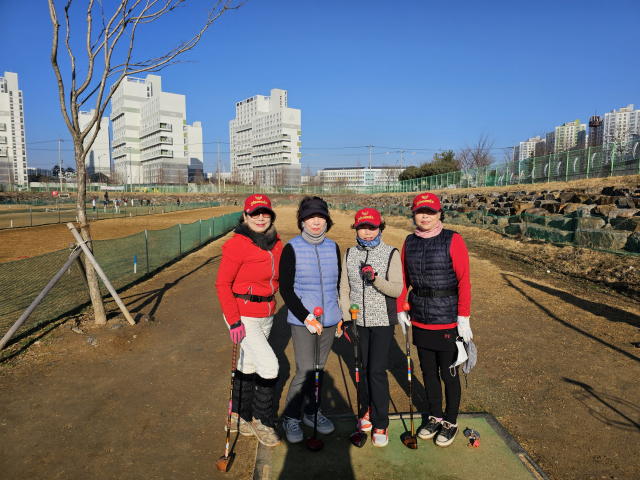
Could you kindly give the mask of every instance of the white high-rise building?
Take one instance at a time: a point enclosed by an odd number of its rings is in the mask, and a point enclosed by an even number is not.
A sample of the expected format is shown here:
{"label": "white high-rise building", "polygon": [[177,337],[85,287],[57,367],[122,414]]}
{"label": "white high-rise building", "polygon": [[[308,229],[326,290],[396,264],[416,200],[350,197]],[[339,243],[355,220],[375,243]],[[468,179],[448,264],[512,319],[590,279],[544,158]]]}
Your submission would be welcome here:
{"label": "white high-rise building", "polygon": [[640,135],[640,110],[634,110],[634,105],[630,103],[627,107],[621,108],[617,111],[615,109],[610,112],[605,114],[603,131],[604,135],[603,143],[625,143],[639,137]]}
{"label": "white high-rise building", "polygon": [[[109,120],[107,116],[100,119],[100,129],[94,142],[85,159],[85,163],[87,174],[91,177],[101,174],[109,178],[111,167],[111,160],[109,138]],[[94,109],[88,112],[84,111],[79,111],[79,121],[82,131],[92,119],[95,113]],[[86,146],[95,132],[95,126],[85,138],[84,146]]]}
{"label": "white high-rise building", "polygon": [[576,147],[584,148],[586,144],[586,124],[581,124],[579,119],[573,122],[565,123],[562,125],[555,128],[555,130],[546,134],[546,142],[549,153],[560,153]]}
{"label": "white high-rise building", "polygon": [[323,185],[332,185],[341,186],[347,188],[352,188],[369,186],[394,185],[398,182],[398,177],[405,169],[399,167],[376,166],[372,167],[339,167],[327,168],[317,171],[322,181]]}
{"label": "white high-rise building", "polygon": [[169,183],[174,184],[187,183],[190,160],[189,145],[197,151],[203,150],[187,138],[186,101],[184,95],[162,92],[161,77],[156,75],[149,75],[144,79],[126,77],[112,97],[112,106],[113,138],[112,142],[115,171],[126,183],[141,184]]}
{"label": "white high-rise building", "polygon": [[236,104],[236,117],[229,122],[232,179],[246,184],[269,185],[299,185],[301,174],[300,158],[301,110],[288,107],[287,90],[271,89],[271,96],[253,96]]}
{"label": "white high-rise building", "polygon": [[542,139],[539,135],[528,139],[527,141],[520,142],[516,148],[514,156],[516,160],[522,161],[535,156],[545,155],[545,149],[546,139]]}
{"label": "white high-rise building", "polygon": [[22,92],[18,87],[18,74],[11,72],[5,72],[4,77],[0,77],[0,184],[7,184],[12,183],[19,186],[26,186],[28,182],[24,119],[23,96]]}
{"label": "white high-rise building", "polygon": [[197,121],[192,124],[186,126],[187,141],[189,156],[189,164],[188,171],[189,181],[193,181],[198,173],[203,174],[203,146],[201,122]]}

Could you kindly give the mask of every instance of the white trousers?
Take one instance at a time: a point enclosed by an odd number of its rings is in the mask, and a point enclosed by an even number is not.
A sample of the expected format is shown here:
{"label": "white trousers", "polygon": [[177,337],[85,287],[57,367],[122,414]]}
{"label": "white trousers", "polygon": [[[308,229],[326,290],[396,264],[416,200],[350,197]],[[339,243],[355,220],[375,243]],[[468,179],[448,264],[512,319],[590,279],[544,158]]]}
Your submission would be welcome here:
{"label": "white trousers", "polygon": [[279,366],[277,358],[268,340],[273,323],[274,315],[266,317],[249,317],[241,316],[241,320],[245,327],[246,335],[240,343],[240,353],[237,365],[237,369],[246,374],[256,373],[264,379],[272,379],[278,377]]}

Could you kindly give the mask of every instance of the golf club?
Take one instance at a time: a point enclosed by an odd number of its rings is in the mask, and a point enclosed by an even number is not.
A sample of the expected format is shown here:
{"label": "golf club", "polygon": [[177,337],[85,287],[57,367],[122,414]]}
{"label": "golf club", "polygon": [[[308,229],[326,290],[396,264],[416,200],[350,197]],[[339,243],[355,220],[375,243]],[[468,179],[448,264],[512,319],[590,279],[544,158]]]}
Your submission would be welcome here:
{"label": "golf club", "polygon": [[219,471],[228,472],[231,467],[236,453],[229,453],[230,441],[231,419],[233,395],[233,387],[236,369],[237,343],[234,343],[232,359],[231,384],[227,423],[227,430],[226,441],[225,454],[216,461],[216,466]]}
{"label": "golf club", "polygon": [[[414,429],[413,411],[412,394],[412,384],[411,365],[410,342],[410,328],[406,327],[406,351],[408,366],[409,399],[410,407],[411,436],[406,435],[403,439],[404,445],[411,449],[417,449],[418,445]],[[410,309],[410,304],[407,302],[403,302],[403,310],[407,313]]]}
{"label": "golf club", "polygon": [[[320,451],[323,447],[323,442],[317,438],[317,420],[318,414],[319,392],[319,334],[316,334],[315,349],[315,403],[314,426],[313,435],[307,439],[306,445],[308,449],[315,452]],[[316,307],[313,313],[315,317],[321,317],[323,313],[323,309],[320,307]]]}
{"label": "golf club", "polygon": [[355,359],[355,370],[357,393],[357,406],[358,428],[358,432],[354,433],[350,436],[350,440],[353,445],[359,448],[362,448],[366,442],[367,438],[367,433],[362,431],[361,420],[363,420],[359,417],[360,405],[359,374],[358,342],[357,341],[357,328],[356,324],[359,307],[357,304],[352,304],[349,310],[351,313],[351,318],[353,322],[354,330],[356,338],[354,339]]}

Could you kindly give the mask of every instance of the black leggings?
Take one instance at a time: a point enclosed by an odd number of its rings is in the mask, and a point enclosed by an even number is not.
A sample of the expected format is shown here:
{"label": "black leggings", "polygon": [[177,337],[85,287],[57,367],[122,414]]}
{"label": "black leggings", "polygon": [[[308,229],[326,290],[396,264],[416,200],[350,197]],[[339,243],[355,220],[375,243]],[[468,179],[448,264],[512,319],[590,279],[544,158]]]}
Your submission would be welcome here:
{"label": "black leggings", "polygon": [[[451,375],[450,367],[454,362],[457,357],[457,351],[436,351],[418,347],[418,354],[431,415],[438,418],[442,418],[449,423],[456,424],[461,397],[461,387],[458,373],[458,367],[455,368],[455,376]],[[442,390],[441,379],[445,386],[446,410],[443,415],[442,400]]]}

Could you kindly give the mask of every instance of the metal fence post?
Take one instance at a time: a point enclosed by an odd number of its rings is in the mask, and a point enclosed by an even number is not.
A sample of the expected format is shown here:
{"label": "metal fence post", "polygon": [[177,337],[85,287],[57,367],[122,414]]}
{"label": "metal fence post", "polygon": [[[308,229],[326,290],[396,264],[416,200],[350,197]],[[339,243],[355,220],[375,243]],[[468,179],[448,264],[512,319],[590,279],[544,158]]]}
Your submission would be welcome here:
{"label": "metal fence post", "polygon": [[591,151],[591,147],[588,148],[587,165],[586,177],[587,179],[589,178],[590,164]]}
{"label": "metal fence post", "polygon": [[199,219],[199,246],[203,245],[202,244],[202,221],[203,220]]}
{"label": "metal fence post", "polygon": [[145,242],[146,254],[147,274],[148,275],[150,270],[149,267],[149,257],[148,238],[148,232],[146,228],[145,231]]}
{"label": "metal fence post", "polygon": [[610,176],[613,176],[613,169],[615,154],[616,145],[614,142],[611,158],[611,167],[610,172],[611,170]]}
{"label": "metal fence post", "polygon": [[179,222],[179,255],[182,256],[181,241],[181,222]]}
{"label": "metal fence post", "polygon": [[550,178],[551,164],[551,154],[549,155],[548,164],[548,183],[550,182]]}
{"label": "metal fence post", "polygon": [[569,167],[568,169],[569,156],[569,152],[567,152],[566,158],[565,175],[565,181],[568,181],[568,173]]}

